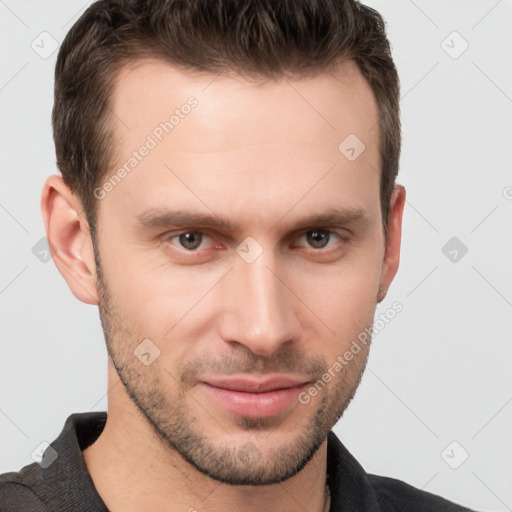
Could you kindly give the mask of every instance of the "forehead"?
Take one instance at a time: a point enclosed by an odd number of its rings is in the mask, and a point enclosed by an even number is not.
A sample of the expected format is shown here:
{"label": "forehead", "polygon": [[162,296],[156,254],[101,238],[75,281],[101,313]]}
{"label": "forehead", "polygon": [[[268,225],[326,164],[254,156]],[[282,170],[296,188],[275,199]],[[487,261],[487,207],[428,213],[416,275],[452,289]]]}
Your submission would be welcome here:
{"label": "forehead", "polygon": [[[290,135],[309,141],[316,135],[330,134],[335,142],[349,130],[370,143],[370,135],[377,136],[378,130],[374,128],[378,120],[377,107],[373,92],[354,61],[342,61],[331,72],[309,77],[252,80],[236,75],[218,75],[184,70],[157,59],[150,58],[127,63],[117,75],[111,103],[115,130],[126,140],[130,138],[130,131],[140,129],[150,132],[155,121],[165,121],[191,97],[197,98],[199,107],[192,121],[196,130],[213,128],[207,139],[195,140],[194,149],[217,150],[223,142],[230,146],[241,145],[249,139],[249,143],[290,142],[284,128],[294,127]],[[184,130],[175,130],[172,139],[177,145],[190,141]],[[303,122],[297,125],[297,118],[302,118]],[[277,134],[279,139],[271,139]]]}
{"label": "forehead", "polygon": [[159,207],[185,193],[199,197],[212,197],[212,203],[222,201],[211,196],[217,192],[242,206],[258,198],[260,207],[296,198],[314,183],[322,183],[313,187],[336,195],[341,203],[351,196],[359,196],[361,204],[348,205],[355,208],[374,201],[378,190],[380,161],[378,147],[378,113],[376,101],[369,85],[352,61],[343,62],[330,72],[309,77],[254,81],[238,76],[215,75],[185,71],[157,59],[146,59],[125,65],[117,76],[110,105],[112,126],[117,140],[115,155],[109,175],[127,163],[136,151],[151,140],[151,149],[129,169],[129,174],[108,196],[109,202],[123,197],[126,208],[140,205],[139,212],[144,208]]}

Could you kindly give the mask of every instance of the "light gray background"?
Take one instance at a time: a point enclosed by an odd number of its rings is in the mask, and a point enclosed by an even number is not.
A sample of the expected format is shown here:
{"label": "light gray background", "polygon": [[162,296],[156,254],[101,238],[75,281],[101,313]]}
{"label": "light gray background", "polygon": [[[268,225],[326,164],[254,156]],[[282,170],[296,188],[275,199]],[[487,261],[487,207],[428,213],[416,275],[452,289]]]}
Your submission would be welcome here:
{"label": "light gray background", "polygon": [[[357,396],[334,430],[367,471],[394,477],[479,510],[496,511],[512,510],[512,342],[511,238],[512,158],[512,1],[376,0],[368,3],[384,14],[402,84],[403,153],[399,180],[407,189],[401,267],[387,297],[376,312],[384,312],[395,300],[403,303],[404,310],[375,337],[368,368]],[[39,205],[43,179],[56,171],[50,119],[53,96],[53,71],[56,55],[38,55],[51,50],[51,37],[59,43],[86,5],[81,1],[0,1],[0,5],[2,74],[0,78],[1,134],[0,220],[1,224],[0,275],[1,348],[0,357],[0,472],[17,469],[31,462],[31,453],[41,441],[51,441],[58,435],[67,416],[74,411],[106,410],[106,352],[97,307],[83,304],[73,296],[51,260],[44,264],[31,252],[34,245],[45,235]],[[453,262],[440,250],[454,235],[468,247],[468,253]],[[460,461],[466,450],[470,457],[456,470],[448,466]],[[469,46],[460,56],[466,40]]]}

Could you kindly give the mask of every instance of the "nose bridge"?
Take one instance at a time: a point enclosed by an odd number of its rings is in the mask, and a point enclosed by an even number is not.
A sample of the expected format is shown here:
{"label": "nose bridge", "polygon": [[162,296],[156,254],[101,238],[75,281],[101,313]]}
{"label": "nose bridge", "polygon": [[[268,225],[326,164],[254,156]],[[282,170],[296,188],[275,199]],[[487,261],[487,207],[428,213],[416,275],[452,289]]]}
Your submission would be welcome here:
{"label": "nose bridge", "polygon": [[268,355],[275,351],[282,344],[297,337],[299,332],[299,325],[295,313],[295,307],[293,296],[283,283],[279,274],[279,265],[271,250],[265,250],[254,261],[248,262],[241,256],[236,258],[234,267],[230,277],[231,310],[226,312],[227,316],[226,330],[224,334],[226,341],[235,342],[245,345],[255,353],[261,355]]}

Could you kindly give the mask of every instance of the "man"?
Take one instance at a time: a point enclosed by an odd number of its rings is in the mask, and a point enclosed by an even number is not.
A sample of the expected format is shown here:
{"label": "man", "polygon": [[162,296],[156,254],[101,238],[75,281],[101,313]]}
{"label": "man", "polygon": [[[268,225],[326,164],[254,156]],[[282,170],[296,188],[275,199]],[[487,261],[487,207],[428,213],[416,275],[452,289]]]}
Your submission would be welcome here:
{"label": "man", "polygon": [[174,511],[448,511],[469,510],[396,480],[367,474],[331,430],[354,397],[368,358],[371,328],[377,303],[384,299],[398,268],[405,189],[396,183],[400,150],[399,83],[380,14],[353,1],[271,2],[238,1],[150,2],[102,0],[91,5],[66,36],[57,59],[53,125],[60,175],[47,178],[40,203],[53,259],[74,295],[85,303],[98,305],[109,355],[109,413],[73,414],[40,463],[0,477],[1,510]]}

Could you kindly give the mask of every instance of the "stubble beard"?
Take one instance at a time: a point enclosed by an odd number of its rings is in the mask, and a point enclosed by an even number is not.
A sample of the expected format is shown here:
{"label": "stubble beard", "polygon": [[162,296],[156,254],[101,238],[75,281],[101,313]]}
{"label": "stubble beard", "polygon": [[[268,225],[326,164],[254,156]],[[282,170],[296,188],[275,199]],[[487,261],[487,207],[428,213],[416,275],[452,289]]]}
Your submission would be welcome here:
{"label": "stubble beard", "polygon": [[[201,427],[197,418],[187,405],[188,388],[179,384],[179,391],[171,396],[162,380],[177,382],[184,381],[183,374],[177,379],[159,365],[144,366],[132,353],[140,341],[127,327],[113,303],[100,269],[97,269],[97,280],[100,317],[105,337],[109,357],[127,394],[160,439],[171,450],[176,452],[186,461],[203,474],[214,480],[233,485],[261,486],[283,482],[300,472],[313,457],[326,438],[328,433],[341,417],[353,398],[360,383],[367,362],[370,343],[328,384],[318,392],[316,399],[307,404],[296,404],[290,414],[298,407],[303,407],[310,418],[289,441],[273,444],[272,436],[280,429],[274,418],[255,418],[239,416],[235,418],[235,429],[231,425],[230,432],[240,429],[244,438],[248,431],[253,439],[258,438],[259,442],[239,441],[228,435],[227,441],[217,440],[208,433],[207,427]],[[327,365],[318,363],[312,365],[320,377],[327,369]],[[311,407],[317,407],[313,414],[307,410]],[[189,398],[189,403],[196,404],[195,400]],[[210,416],[211,421],[219,423],[214,417]],[[299,418],[304,416],[300,410]]]}

